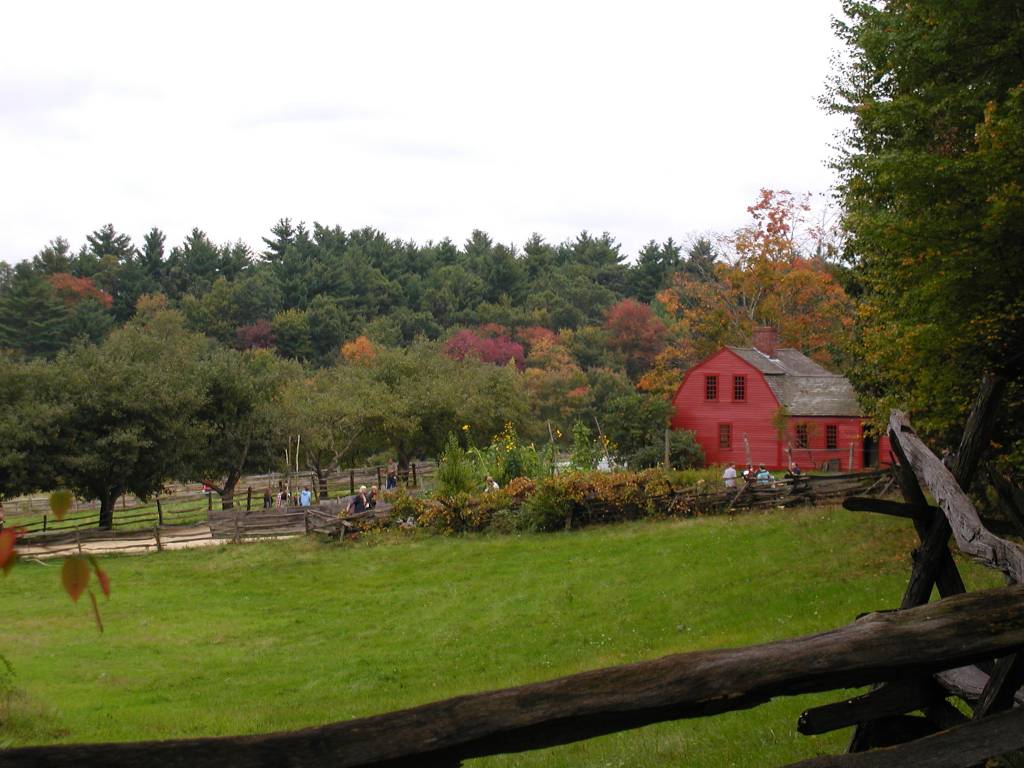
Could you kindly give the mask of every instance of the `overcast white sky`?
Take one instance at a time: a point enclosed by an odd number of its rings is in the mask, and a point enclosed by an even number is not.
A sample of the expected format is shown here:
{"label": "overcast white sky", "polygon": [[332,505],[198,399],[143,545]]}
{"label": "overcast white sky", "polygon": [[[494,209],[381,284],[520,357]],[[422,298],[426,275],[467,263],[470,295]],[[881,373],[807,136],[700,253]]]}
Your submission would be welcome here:
{"label": "overcast white sky", "polygon": [[535,230],[555,243],[584,230],[612,232],[630,255],[647,239],[733,229],[747,221],[745,210],[762,186],[826,193],[833,179],[824,164],[838,124],[817,107],[836,43],[829,25],[839,0],[724,0],[720,2],[458,2],[120,3],[78,1],[5,4],[0,44],[0,258],[13,262],[29,257],[59,234],[78,247],[87,233],[109,221],[139,242],[149,227],[160,226],[174,245],[195,225],[219,242],[241,238],[259,250],[261,237],[281,217],[353,228],[368,225],[417,242],[449,236],[460,243],[477,227],[504,242],[522,243]]}

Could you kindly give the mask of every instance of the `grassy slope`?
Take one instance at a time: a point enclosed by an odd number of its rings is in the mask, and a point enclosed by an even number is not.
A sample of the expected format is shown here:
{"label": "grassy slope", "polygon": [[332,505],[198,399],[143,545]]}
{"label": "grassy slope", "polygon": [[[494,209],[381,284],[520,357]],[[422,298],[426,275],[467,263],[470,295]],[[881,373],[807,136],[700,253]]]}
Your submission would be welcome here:
{"label": "grassy slope", "polygon": [[[115,597],[102,607],[107,631],[100,637],[92,627],[86,600],[72,607],[58,587],[58,567],[21,564],[5,582],[0,648],[13,663],[24,695],[0,733],[0,742],[98,741],[259,732],[300,727],[381,712],[463,693],[508,686],[684,650],[742,645],[824,630],[850,621],[858,613],[897,604],[909,570],[910,526],[904,521],[859,516],[839,510],[801,510],[740,517],[630,524],[555,535],[448,539],[391,534],[361,544],[344,546],[299,540],[107,560]],[[535,754],[495,758],[487,763],[501,765],[770,765],[844,747],[844,734],[809,739],[794,734],[800,709],[836,696],[779,700],[750,712],[661,725]]]}

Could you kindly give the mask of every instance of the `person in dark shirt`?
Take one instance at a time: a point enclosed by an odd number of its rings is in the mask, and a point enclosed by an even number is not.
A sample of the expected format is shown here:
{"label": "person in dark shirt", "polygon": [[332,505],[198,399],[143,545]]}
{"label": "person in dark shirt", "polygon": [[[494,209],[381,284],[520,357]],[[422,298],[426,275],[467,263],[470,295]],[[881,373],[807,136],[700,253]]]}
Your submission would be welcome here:
{"label": "person in dark shirt", "polygon": [[366,511],[368,502],[367,497],[367,490],[365,485],[359,487],[358,493],[350,501],[345,512],[349,514],[359,514]]}

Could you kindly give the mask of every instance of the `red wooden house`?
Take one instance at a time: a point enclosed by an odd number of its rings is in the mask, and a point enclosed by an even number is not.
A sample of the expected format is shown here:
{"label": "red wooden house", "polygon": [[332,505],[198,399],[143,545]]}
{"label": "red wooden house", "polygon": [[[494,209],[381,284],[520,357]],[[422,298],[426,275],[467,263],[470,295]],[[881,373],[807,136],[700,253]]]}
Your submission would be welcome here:
{"label": "red wooden house", "polygon": [[795,349],[779,348],[776,329],[762,328],[755,330],[752,348],[725,347],[687,371],[673,398],[674,413],[671,424],[673,428],[692,430],[705,453],[707,464],[765,464],[772,469],[787,468],[791,458],[805,469],[827,466],[847,472],[877,465],[880,457],[888,457],[888,438],[877,441],[865,433],[863,417],[853,389],[846,377],[833,374]]}

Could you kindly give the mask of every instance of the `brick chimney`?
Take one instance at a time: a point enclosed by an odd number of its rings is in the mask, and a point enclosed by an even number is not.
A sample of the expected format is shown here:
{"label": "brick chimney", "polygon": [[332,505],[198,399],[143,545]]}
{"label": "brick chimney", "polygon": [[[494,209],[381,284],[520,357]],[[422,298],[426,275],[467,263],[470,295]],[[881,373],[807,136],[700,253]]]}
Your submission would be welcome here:
{"label": "brick chimney", "polygon": [[770,358],[775,358],[778,345],[778,333],[775,328],[767,326],[757,327],[753,332],[752,341],[753,347]]}

